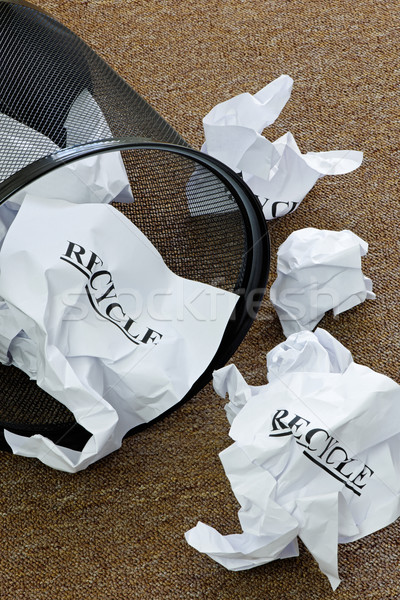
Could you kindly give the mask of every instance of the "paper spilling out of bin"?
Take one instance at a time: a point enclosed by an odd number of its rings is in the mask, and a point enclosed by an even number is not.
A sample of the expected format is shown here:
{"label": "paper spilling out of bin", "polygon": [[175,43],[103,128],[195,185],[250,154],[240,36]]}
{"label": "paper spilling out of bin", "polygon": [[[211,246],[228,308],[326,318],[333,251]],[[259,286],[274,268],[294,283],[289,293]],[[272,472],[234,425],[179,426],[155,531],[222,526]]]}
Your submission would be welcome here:
{"label": "paper spilling out of bin", "polygon": [[4,436],[14,453],[38,458],[50,467],[72,472],[80,470],[119,447],[123,437],[130,429],[155,418],[182,399],[209,364],[217,350],[238,296],[211,286],[179,277],[168,269],[159,253],[137,227],[112,206],[93,203],[74,204],[53,197],[50,203],[47,198],[25,193],[22,204],[6,235],[0,254],[0,292],[3,302],[0,306],[0,357],[24,370],[47,392],[67,407],[91,436],[81,452],[59,446],[41,435],[25,437],[6,431]]}
{"label": "paper spilling out of bin", "polygon": [[282,75],[254,95],[243,93],[217,105],[203,118],[205,141],[202,151],[220,160],[237,172],[242,173],[243,178],[261,202],[266,219],[270,220],[293,212],[318,179],[326,175],[336,175],[348,173],[359,167],[363,157],[362,152],[349,150],[322,152],[310,152],[302,154],[292,134],[288,132],[272,143],[262,135],[263,130],[276,120],[290,97],[293,84],[293,80],[287,75]]}
{"label": "paper spilling out of bin", "polygon": [[314,228],[305,228],[292,233],[278,249],[277,256],[277,277],[271,287],[270,298],[276,310],[286,337],[303,329],[313,330],[328,310],[332,310],[335,316],[350,309],[368,299],[375,299],[375,295],[372,291],[372,281],[361,272],[361,258],[367,254],[368,244],[350,230],[336,231],[319,230]]}
{"label": "paper spilling out of bin", "polygon": [[400,386],[389,378],[353,361],[350,352],[325,330],[317,329],[315,333],[304,331],[292,335],[267,355],[268,384],[258,387],[248,385],[233,364],[214,372],[214,388],[220,396],[230,395],[227,411],[231,424],[230,435],[235,442],[219,455],[235,495],[241,506],[239,517],[243,533],[224,536],[201,522],[185,534],[189,544],[231,570],[241,570],[298,554],[297,536],[303,541],[335,589],[339,583],[337,560],[337,544],[359,539],[393,522],[400,514],[400,466],[398,449],[400,442]]}

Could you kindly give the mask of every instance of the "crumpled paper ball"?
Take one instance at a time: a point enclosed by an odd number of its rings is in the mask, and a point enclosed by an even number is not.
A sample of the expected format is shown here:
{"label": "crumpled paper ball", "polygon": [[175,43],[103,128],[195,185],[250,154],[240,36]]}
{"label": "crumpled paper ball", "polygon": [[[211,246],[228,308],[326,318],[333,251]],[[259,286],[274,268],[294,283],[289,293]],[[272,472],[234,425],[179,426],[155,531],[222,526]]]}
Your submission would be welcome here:
{"label": "crumpled paper ball", "polygon": [[372,281],[363,275],[361,268],[361,257],[367,254],[368,244],[355,234],[348,230],[338,231],[319,230],[314,228],[305,228],[292,233],[278,249],[277,258],[277,278],[271,286],[270,297],[279,317],[285,335],[288,336],[297,331],[314,329],[327,311],[333,309],[335,316],[361,303],[367,299],[375,299],[375,295],[372,291]]}
{"label": "crumpled paper ball", "polygon": [[274,560],[298,555],[297,537],[302,540],[314,557],[334,589],[339,585],[337,554],[338,544],[357,540],[393,522],[400,514],[400,386],[389,378],[354,362],[350,352],[328,332],[318,328],[315,333],[304,331],[292,335],[267,355],[268,385],[249,386],[235,366],[230,365],[214,372],[214,388],[221,397],[229,396],[227,411],[231,426],[229,434],[235,443],[220,453],[221,461],[234,493],[241,506],[238,514],[243,533],[223,536],[213,528],[201,522],[185,534],[188,543],[228,569],[236,571],[251,568]]}

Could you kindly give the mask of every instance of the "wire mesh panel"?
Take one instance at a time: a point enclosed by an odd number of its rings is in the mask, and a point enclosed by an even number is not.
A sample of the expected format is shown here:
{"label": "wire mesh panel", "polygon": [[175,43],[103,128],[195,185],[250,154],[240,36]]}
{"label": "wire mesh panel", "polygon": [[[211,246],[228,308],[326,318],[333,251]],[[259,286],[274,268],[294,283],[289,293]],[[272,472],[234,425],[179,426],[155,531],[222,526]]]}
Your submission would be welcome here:
{"label": "wire mesh panel", "polygon": [[231,291],[242,284],[242,271],[247,259],[247,247],[246,232],[239,208],[226,186],[207,167],[195,164],[192,158],[160,150],[146,149],[124,151],[122,155],[131,183],[131,188],[136,201],[131,204],[120,205],[121,209],[146,235],[157,248],[170,268],[179,275],[218,286]]}
{"label": "wire mesh panel", "polygon": [[77,36],[51,17],[24,3],[0,1],[0,126],[3,134],[0,140],[0,182],[24,166],[57,150],[96,140],[126,136],[140,137],[187,146],[186,142],[145,100],[121,79],[106,63]]}

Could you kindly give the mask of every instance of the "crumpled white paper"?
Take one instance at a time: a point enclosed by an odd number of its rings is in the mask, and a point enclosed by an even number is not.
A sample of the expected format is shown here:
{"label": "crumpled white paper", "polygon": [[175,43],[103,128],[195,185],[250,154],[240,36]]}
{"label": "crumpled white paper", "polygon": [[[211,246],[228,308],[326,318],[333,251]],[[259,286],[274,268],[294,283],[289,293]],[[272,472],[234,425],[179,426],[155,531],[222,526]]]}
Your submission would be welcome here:
{"label": "crumpled white paper", "polygon": [[[72,203],[79,202],[108,203],[112,201],[132,202],[133,198],[128,178],[119,152],[111,152],[92,156],[67,164],[47,174],[25,187],[0,206],[0,247],[25,198],[29,196],[37,196],[50,203],[55,199],[67,200]],[[0,297],[0,362],[16,366],[27,373],[32,378],[35,374],[35,356],[36,352],[31,340],[22,332],[14,334],[15,321],[6,303]]]}
{"label": "crumpled white paper", "polygon": [[350,309],[368,299],[375,299],[375,295],[372,291],[372,281],[363,275],[361,268],[361,257],[367,254],[368,244],[355,234],[348,230],[338,231],[319,230],[314,228],[305,228],[292,233],[279,248],[277,254],[277,278],[271,286],[270,299],[276,310],[286,337],[302,329],[313,330],[327,311],[332,309],[335,316]]}
{"label": "crumpled white paper", "polygon": [[115,208],[102,204],[72,204],[63,200],[25,195],[22,205],[6,236],[0,254],[0,296],[5,300],[0,306],[0,356],[21,367],[45,390],[70,410],[78,422],[92,434],[81,452],[59,446],[41,435],[25,437],[6,431],[4,436],[14,453],[38,458],[47,465],[69,472],[78,471],[119,447],[126,432],[134,426],[150,421],[181,400],[214,357],[238,297],[234,294],[200,283],[178,277],[167,268],[160,255],[145,236]]}
{"label": "crumpled white paper", "polygon": [[[26,195],[33,195],[51,200],[57,198],[74,202],[132,202],[133,198],[127,174],[119,152],[104,152],[68,164],[52,171],[32,183],[16,194],[6,202],[0,205],[0,246]],[[57,152],[60,148],[46,136],[26,125],[0,112],[0,157],[0,181],[4,180],[35,160]],[[67,147],[112,137],[112,133],[98,104],[88,90],[84,89],[75,100],[71,107],[64,125],[67,133]],[[27,157],[26,150],[29,146],[29,153]]]}
{"label": "crumpled white paper", "polygon": [[65,200],[75,203],[108,203],[115,201],[132,202],[133,198],[128,178],[120,153],[116,151],[104,152],[73,161],[50,171],[22,189],[7,200],[7,206],[17,211],[26,196],[36,196],[51,201],[55,199]]}
{"label": "crumpled white paper", "polygon": [[31,183],[15,194],[4,203],[0,205],[0,246],[25,197],[31,195],[47,199],[49,203],[55,199],[67,200],[74,203],[91,202],[95,203],[124,202],[134,202],[127,174],[121,156],[119,152],[105,152],[80,159],[53,170]]}
{"label": "crumpled white paper", "polygon": [[345,174],[360,166],[363,156],[362,152],[345,150],[302,154],[297,145],[292,134],[288,132],[273,143],[261,135],[262,131],[276,120],[289,98],[292,90],[293,81],[288,75],[282,75],[254,95],[244,93],[217,105],[203,118],[205,141],[202,151],[220,160],[237,172],[241,172],[244,180],[258,197],[262,205],[265,217],[269,220],[293,212],[321,176]]}
{"label": "crumpled white paper", "polygon": [[337,560],[337,544],[359,539],[393,522],[400,515],[400,386],[391,379],[364,366],[354,363],[350,352],[326,331],[318,328],[315,333],[304,331],[291,336],[267,355],[269,384],[259,387],[249,386],[233,364],[214,372],[214,388],[220,396],[229,395],[228,413],[232,422],[230,434],[235,443],[219,455],[236,497],[241,505],[239,519],[244,533],[224,536],[202,522],[186,533],[187,542],[230,570],[241,570],[298,554],[296,541],[297,535],[309,549],[335,589],[339,583]]}
{"label": "crumpled white paper", "polygon": [[[0,112],[0,155],[2,159],[0,163],[0,182],[20,170],[35,160],[54,153],[61,149],[45,135],[7,115]],[[88,142],[112,137],[112,133],[100,108],[88,89],[84,89],[72,104],[64,124],[67,133],[66,142],[68,147],[83,144]],[[29,147],[28,157],[26,151]]]}

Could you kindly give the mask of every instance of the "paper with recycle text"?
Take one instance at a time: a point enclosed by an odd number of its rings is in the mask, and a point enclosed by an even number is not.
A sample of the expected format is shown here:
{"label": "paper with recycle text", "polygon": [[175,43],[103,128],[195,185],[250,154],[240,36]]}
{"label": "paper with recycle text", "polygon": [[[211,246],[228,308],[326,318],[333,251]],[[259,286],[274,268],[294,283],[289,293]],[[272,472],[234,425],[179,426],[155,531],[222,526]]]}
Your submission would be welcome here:
{"label": "paper with recycle text", "polygon": [[186,533],[186,540],[193,546],[230,570],[241,570],[298,554],[297,537],[307,546],[335,589],[339,583],[337,560],[337,544],[359,539],[393,522],[400,513],[400,386],[389,378],[354,362],[349,351],[323,329],[317,329],[315,333],[304,331],[294,334],[267,354],[268,384],[258,387],[248,385],[233,364],[214,372],[214,388],[223,397],[228,393],[230,401],[226,408],[231,425],[230,435],[235,442],[219,455],[241,509],[238,514],[243,533],[224,536],[202,522]]}
{"label": "paper with recycle text", "polygon": [[80,470],[119,447],[126,432],[134,426],[150,421],[181,400],[210,363],[217,350],[238,296],[208,285],[178,277],[168,269],[159,253],[137,227],[111,206],[100,204],[73,204],[60,200],[50,201],[27,195],[6,237],[0,254],[0,295],[5,301],[0,308],[1,352],[26,371],[46,391],[72,411],[77,422],[93,434],[81,452],[60,447],[39,434],[28,438],[5,431],[5,436],[14,453],[35,457],[55,468],[72,472]]}
{"label": "paper with recycle text", "polygon": [[290,97],[293,84],[292,78],[286,75],[282,75],[254,94],[243,93],[216,105],[203,119],[205,142],[202,147],[202,151],[220,160],[237,172],[241,173],[244,180],[261,202],[265,219],[270,220],[291,213],[297,209],[302,200],[320,178],[326,175],[338,175],[347,173],[359,167],[362,161],[362,152],[348,150],[321,152],[309,152],[302,154],[291,132],[287,132],[272,143],[262,135],[264,129],[275,122]]}

